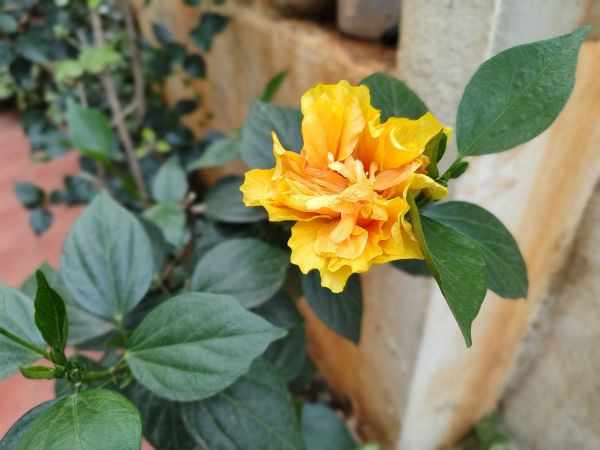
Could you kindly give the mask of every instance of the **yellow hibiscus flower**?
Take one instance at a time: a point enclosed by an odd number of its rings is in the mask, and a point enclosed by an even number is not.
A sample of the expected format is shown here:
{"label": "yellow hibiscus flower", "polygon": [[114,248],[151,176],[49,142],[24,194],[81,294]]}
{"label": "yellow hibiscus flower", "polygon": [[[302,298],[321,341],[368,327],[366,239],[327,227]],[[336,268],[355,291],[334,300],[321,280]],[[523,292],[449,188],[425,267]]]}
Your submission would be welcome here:
{"label": "yellow hibiscus flower", "polygon": [[267,209],[270,221],[295,221],[288,244],[292,250],[291,259],[305,274],[315,269],[320,272],[322,285],[334,292],[341,292],[351,274],[367,271],[372,265],[400,259],[423,259],[422,252],[405,217],[410,208],[406,198],[408,190],[424,193],[435,200],[446,195],[447,189],[426,175],[427,157],[423,154],[426,144],[441,131],[449,133],[429,112],[417,120],[391,118],[380,124],[380,112],[371,105],[369,89],[363,85],[356,87],[343,80],[332,85],[318,85],[305,93],[301,99],[303,148],[300,154],[284,149],[273,132],[273,150],[276,163],[274,168],[249,170],[241,188],[246,206],[261,206]]}

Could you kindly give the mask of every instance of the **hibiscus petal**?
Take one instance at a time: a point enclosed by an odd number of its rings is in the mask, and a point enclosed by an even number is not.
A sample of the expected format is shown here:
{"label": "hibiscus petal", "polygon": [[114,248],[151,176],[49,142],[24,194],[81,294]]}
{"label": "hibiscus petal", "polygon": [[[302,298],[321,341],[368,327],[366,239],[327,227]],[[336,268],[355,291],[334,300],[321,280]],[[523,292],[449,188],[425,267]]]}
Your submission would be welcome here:
{"label": "hibiscus petal", "polygon": [[245,173],[245,179],[240,189],[243,194],[243,201],[246,206],[260,206],[264,204],[270,195],[270,182],[276,169],[253,169]]}
{"label": "hibiscus petal", "polygon": [[309,164],[314,167],[322,168],[328,165],[328,155],[332,154],[334,162],[343,160],[352,154],[365,127],[366,121],[365,114],[373,115],[374,108],[370,108],[368,88],[364,86],[354,87],[344,81],[334,85],[320,84],[306,92],[303,96],[301,102],[301,108],[304,117],[302,123],[302,131],[304,142],[304,151]]}

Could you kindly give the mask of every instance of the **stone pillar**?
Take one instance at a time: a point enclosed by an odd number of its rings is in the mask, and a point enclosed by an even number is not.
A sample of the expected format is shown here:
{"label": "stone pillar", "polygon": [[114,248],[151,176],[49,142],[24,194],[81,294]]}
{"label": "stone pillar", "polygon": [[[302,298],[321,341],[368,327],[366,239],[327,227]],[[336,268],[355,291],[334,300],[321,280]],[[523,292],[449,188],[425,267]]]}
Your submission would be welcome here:
{"label": "stone pillar", "polygon": [[[600,144],[600,132],[597,127],[600,85],[597,81],[598,61],[598,44],[588,43],[582,51],[576,88],[572,98],[558,120],[547,132],[515,151],[497,155],[474,158],[468,176],[451,185],[452,194],[461,199],[481,204],[496,214],[514,233],[528,264],[531,292],[527,301],[506,301],[489,294],[474,325],[473,348],[466,349],[459,331],[440,293],[433,289],[398,448],[404,450],[425,450],[451,447],[476,422],[496,406],[536,308],[562,261],[600,171],[600,161],[596,150]],[[423,97],[432,110],[448,123],[454,121],[456,108],[465,84],[481,62],[506,47],[569,32],[578,25],[587,8],[582,2],[563,3],[557,0],[522,2],[511,0],[449,2],[404,0],[398,68],[401,77]]]}

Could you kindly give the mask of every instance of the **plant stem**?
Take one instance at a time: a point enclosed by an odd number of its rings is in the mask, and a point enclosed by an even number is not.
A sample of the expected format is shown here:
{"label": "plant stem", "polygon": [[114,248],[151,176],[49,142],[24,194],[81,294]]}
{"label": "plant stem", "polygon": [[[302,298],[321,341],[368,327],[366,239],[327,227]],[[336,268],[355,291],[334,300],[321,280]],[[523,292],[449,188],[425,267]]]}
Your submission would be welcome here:
{"label": "plant stem", "polygon": [[3,328],[0,328],[0,334],[4,336],[22,346],[39,354],[48,360],[50,356],[48,352],[42,348],[35,345],[11,333],[7,330]]}
{"label": "plant stem", "polygon": [[438,278],[438,273],[427,246],[420,218],[419,211],[415,201],[414,194],[409,190],[407,194],[407,200],[410,208],[409,211],[409,216],[415,237],[421,248],[423,255],[428,266],[435,278]]}
{"label": "plant stem", "polygon": [[132,11],[132,7],[129,0],[119,0],[119,5],[124,15],[127,35],[131,51],[132,74],[134,83],[134,97],[133,104],[135,108],[137,116],[141,119],[145,114],[146,109],[145,98],[145,83],[142,71],[141,57],[137,43],[137,34]]}
{"label": "plant stem", "polygon": [[88,106],[88,102],[84,84],[80,81],[78,81],[75,86],[81,105],[87,108]]}
{"label": "plant stem", "polygon": [[125,360],[122,360],[114,366],[113,366],[105,370],[94,372],[88,372],[82,375],[81,381],[86,382],[94,381],[102,379],[111,377],[113,376],[124,368],[123,364]]}
{"label": "plant stem", "polygon": [[[104,70],[100,75],[100,80],[106,92],[107,98],[112,115],[113,121],[125,150],[128,161],[137,189],[142,200],[145,204],[149,204],[149,198],[139,163],[135,154],[133,143],[125,122],[120,101],[116,89],[113,77],[108,70]],[[96,48],[102,48],[105,44],[105,40],[100,17],[97,9],[91,9],[90,15]]]}

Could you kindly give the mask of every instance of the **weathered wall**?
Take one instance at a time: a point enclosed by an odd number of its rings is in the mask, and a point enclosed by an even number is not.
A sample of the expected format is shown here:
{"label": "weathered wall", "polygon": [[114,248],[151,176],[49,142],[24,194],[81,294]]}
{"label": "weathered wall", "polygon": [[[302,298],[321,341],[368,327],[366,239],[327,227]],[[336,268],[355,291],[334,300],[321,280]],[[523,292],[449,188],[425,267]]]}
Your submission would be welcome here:
{"label": "weathered wall", "polygon": [[501,407],[501,412],[510,432],[524,449],[535,450],[560,450],[565,449],[594,450],[600,448],[600,343],[600,214],[600,183],[594,191],[585,212],[575,240],[566,259],[564,267],[557,276],[545,300],[540,304],[528,336],[524,342],[518,362],[509,382]]}

